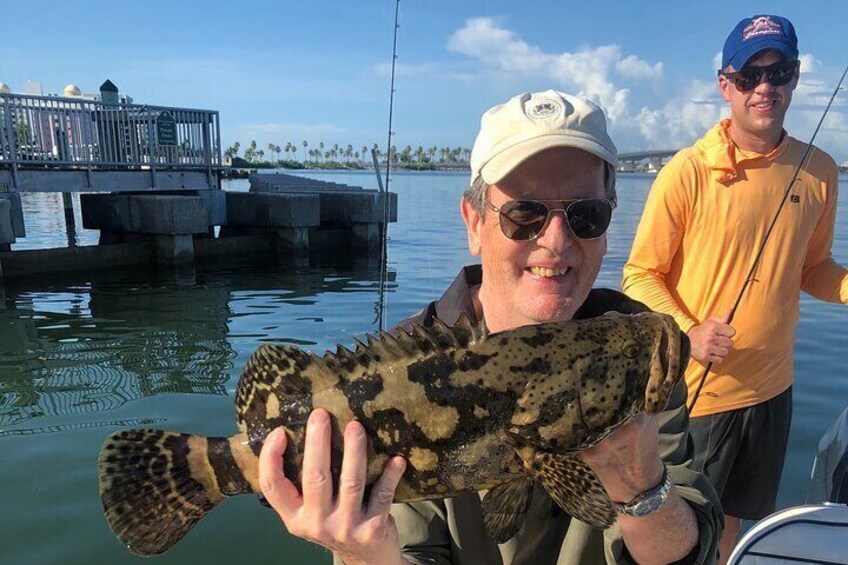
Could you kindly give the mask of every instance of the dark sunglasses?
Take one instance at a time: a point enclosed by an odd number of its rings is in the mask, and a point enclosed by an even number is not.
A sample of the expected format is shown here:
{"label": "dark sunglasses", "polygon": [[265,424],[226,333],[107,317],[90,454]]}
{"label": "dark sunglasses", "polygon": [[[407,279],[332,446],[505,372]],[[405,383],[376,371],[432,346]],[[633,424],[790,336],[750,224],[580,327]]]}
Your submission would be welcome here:
{"label": "dark sunglasses", "polygon": [[[554,212],[563,212],[570,230],[576,238],[587,240],[599,238],[606,232],[611,220],[613,205],[608,199],[589,198],[585,199],[540,201],[534,200],[510,200],[498,208],[486,199],[486,204],[499,214],[500,229],[507,238],[518,241],[526,241],[536,239],[545,228]],[[547,202],[561,206],[556,208],[549,206]]]}
{"label": "dark sunglasses", "polygon": [[784,85],[788,83],[792,80],[799,65],[799,61],[780,61],[767,66],[760,67],[756,66],[744,67],[738,71],[734,72],[719,72],[735,85],[738,90],[742,92],[749,91],[757,87],[760,83],[764,74],[770,84],[776,87]]}

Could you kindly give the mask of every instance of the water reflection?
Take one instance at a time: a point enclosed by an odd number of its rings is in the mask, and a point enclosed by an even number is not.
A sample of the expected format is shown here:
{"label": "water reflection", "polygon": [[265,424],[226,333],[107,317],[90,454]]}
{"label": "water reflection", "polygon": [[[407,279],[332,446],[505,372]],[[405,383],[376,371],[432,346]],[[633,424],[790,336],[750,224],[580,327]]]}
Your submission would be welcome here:
{"label": "water reflection", "polygon": [[[231,394],[245,357],[263,340],[282,341],[307,346],[328,346],[335,340],[317,331],[303,331],[304,325],[321,327],[324,317],[311,310],[327,295],[346,295],[349,302],[352,294],[376,303],[379,269],[355,264],[336,268],[321,266],[290,271],[281,266],[266,267],[262,272],[253,267],[192,274],[195,284],[187,285],[172,273],[109,273],[79,284],[54,284],[32,291],[33,281],[27,283],[28,290],[7,288],[9,310],[0,311],[0,436],[61,431],[101,425],[123,425],[127,419],[105,421],[108,413],[133,400],[169,393],[223,395]],[[267,323],[257,324],[257,320],[267,316]]]}

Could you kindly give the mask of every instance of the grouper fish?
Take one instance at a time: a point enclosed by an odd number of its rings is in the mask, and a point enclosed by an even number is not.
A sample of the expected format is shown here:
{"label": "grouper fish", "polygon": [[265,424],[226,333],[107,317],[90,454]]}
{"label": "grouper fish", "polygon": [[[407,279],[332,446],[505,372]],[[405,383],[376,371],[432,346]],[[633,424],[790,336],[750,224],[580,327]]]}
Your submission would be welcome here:
{"label": "grouper fish", "polygon": [[209,437],[149,429],[119,430],[105,440],[99,459],[100,494],[109,526],[131,552],[145,556],[165,552],[226,497],[259,491],[258,456],[267,433],[281,425],[287,429],[288,444],[284,459],[285,474],[300,488],[306,418],[314,408],[324,408],[332,415],[332,475],[337,486],[341,468],[342,430],[351,419],[361,421],[368,437],[367,489],[376,481],[390,457],[401,454],[409,462],[394,497],[397,502],[449,497],[472,491],[487,491],[482,501],[485,528],[499,543],[512,537],[523,523],[536,481],[571,516],[598,528],[608,528],[616,518],[609,498],[594,473],[575,454],[593,445],[642,412],[662,412],[673,386],[681,379],[689,353],[688,340],[671,317],[651,312],[633,315],[606,314],[597,318],[532,325],[492,334],[462,318],[451,328],[437,320],[433,325],[370,336],[351,351],[341,346],[320,356],[292,346],[263,344],[251,357],[238,382],[235,401],[239,433],[231,437]]}

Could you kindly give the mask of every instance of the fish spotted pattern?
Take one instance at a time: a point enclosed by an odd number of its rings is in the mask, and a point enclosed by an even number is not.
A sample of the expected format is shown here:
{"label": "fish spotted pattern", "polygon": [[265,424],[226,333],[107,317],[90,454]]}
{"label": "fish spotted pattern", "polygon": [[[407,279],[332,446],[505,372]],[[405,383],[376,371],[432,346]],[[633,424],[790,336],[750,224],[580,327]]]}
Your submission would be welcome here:
{"label": "fish spotted pattern", "polygon": [[284,462],[285,474],[300,488],[306,420],[313,409],[322,408],[332,414],[332,474],[337,484],[341,466],[342,430],[352,419],[361,422],[368,437],[367,489],[377,480],[390,456],[401,455],[409,461],[394,498],[398,502],[447,497],[470,491],[488,491],[483,501],[485,527],[499,543],[515,535],[522,523],[537,481],[567,513],[600,529],[610,526],[616,518],[609,499],[594,473],[575,454],[593,445],[641,412],[661,412],[688,359],[688,341],[669,316],[647,312],[637,315],[607,314],[597,318],[527,326],[490,335],[464,318],[451,328],[437,320],[433,326],[371,336],[352,351],[342,347],[321,357],[290,346],[262,345],[249,360],[238,384],[235,401],[239,434],[229,438],[212,438],[154,430],[124,430],[107,438],[100,456],[100,492],[109,525],[130,550],[141,555],[159,554],[173,545],[225,497],[258,491],[258,456],[265,436],[276,427],[285,426],[289,440]]}

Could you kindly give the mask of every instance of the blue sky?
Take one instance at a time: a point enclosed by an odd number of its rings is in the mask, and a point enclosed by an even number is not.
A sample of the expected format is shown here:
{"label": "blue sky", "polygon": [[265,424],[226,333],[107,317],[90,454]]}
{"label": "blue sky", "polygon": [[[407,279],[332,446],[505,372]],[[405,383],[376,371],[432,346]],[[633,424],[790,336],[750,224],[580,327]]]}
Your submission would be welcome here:
{"label": "blue sky", "polygon": [[[613,137],[621,151],[680,147],[695,140],[723,114],[715,83],[716,59],[728,31],[742,18],[762,11],[788,16],[798,29],[803,75],[786,125],[791,134],[804,141],[810,136],[848,58],[844,28],[848,20],[848,3],[844,0],[749,2],[629,2],[402,0],[401,5],[394,124],[396,146],[472,146],[481,112],[519,92],[553,87],[594,98],[609,112]],[[140,103],[220,110],[223,143],[257,141],[259,145],[307,142],[359,146],[386,143],[390,62],[394,0],[311,0],[228,3],[190,1],[102,2],[27,2],[4,2],[0,42],[0,80],[19,93],[27,81],[40,81],[46,93],[59,93],[70,82],[91,93],[107,78]],[[816,143],[840,162],[848,161],[848,92],[842,92]]]}

